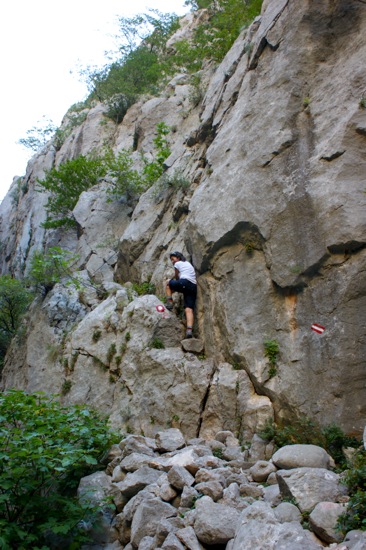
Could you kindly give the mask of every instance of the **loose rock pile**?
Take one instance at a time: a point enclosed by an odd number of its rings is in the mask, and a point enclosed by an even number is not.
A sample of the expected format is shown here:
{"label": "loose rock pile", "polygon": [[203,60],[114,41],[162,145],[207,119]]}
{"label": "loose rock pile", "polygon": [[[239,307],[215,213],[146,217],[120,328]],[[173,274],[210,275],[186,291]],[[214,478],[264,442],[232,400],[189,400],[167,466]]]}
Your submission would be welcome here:
{"label": "loose rock pile", "polygon": [[[324,449],[313,445],[293,445],[284,447],[275,452],[270,460],[248,461],[248,450],[243,451],[234,435],[228,431],[218,432],[214,440],[193,439],[186,442],[179,429],[170,429],[156,434],[155,439],[130,434],[118,445],[113,446],[106,460],[106,471],[95,473],[82,479],[79,488],[79,498],[90,497],[100,506],[100,527],[89,526],[94,542],[83,550],[153,549],[160,548],[168,550],[198,550],[205,548],[291,550],[314,550],[327,547],[343,550],[361,550],[366,548],[366,532],[352,531],[341,544],[343,537],[335,528],[338,516],[344,511],[348,497],[339,475],[331,471],[334,462]],[[107,496],[112,497],[115,508],[114,512],[104,504]]]}

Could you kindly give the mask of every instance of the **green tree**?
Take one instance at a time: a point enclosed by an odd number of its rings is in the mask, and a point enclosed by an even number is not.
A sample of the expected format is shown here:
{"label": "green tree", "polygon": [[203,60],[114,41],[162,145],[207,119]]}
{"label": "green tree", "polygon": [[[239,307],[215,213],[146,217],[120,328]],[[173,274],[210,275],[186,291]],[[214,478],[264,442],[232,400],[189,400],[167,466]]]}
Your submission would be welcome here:
{"label": "green tree", "polygon": [[68,282],[72,282],[77,285],[79,284],[77,279],[73,275],[72,268],[78,257],[69,252],[58,247],[50,247],[47,252],[37,251],[34,252],[30,262],[30,267],[27,278],[28,284],[43,294],[47,294],[57,283],[66,278]]}
{"label": "green tree", "polygon": [[99,462],[106,451],[116,440],[116,436],[109,432],[106,420],[97,413],[84,406],[64,407],[52,397],[13,390],[0,394],[0,547],[6,549],[27,550],[31,548],[50,549],[50,541],[54,536],[64,538],[63,548],[68,548],[71,542],[75,543],[83,538],[77,525],[93,512],[88,502],[78,502],[75,496],[77,486],[80,478],[100,468]]}
{"label": "green tree", "polygon": [[64,226],[75,226],[76,222],[72,216],[72,211],[76,204],[81,193],[95,185],[106,175],[107,168],[102,158],[98,157],[87,157],[82,155],[74,159],[69,160],[57,167],[50,169],[42,180],[37,179],[37,183],[41,192],[46,191],[50,193],[47,203],[45,207],[48,215],[48,220],[42,224],[46,228],[54,228]]}
{"label": "green tree", "polygon": [[21,320],[24,314],[33,298],[32,293],[25,287],[24,283],[8,275],[0,276],[0,371],[2,367],[5,355],[11,340],[18,330]]}
{"label": "green tree", "polygon": [[44,120],[38,122],[38,126],[34,126],[29,130],[25,131],[27,136],[28,137],[19,139],[18,142],[19,144],[36,152],[42,148],[47,142],[56,132],[57,128],[51,120],[44,118]]}
{"label": "green tree", "polygon": [[185,3],[185,5],[191,7],[192,10],[195,10],[209,8],[212,3],[212,0],[186,0]]}

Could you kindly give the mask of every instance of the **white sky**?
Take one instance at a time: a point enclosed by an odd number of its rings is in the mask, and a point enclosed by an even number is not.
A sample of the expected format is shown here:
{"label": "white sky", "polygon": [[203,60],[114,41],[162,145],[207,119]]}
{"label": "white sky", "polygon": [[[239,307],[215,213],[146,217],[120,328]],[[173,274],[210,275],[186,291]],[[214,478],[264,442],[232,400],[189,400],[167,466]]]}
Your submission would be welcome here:
{"label": "white sky", "polygon": [[27,130],[39,125],[45,117],[52,120],[56,126],[60,125],[63,116],[72,104],[85,99],[87,92],[85,84],[81,83],[78,74],[78,66],[101,65],[105,63],[104,52],[115,48],[116,43],[113,37],[118,31],[118,16],[129,16],[145,12],[150,8],[181,15],[189,11],[182,0],[136,0],[128,2],[124,0],[104,0],[100,1],[82,0],[61,0],[57,2],[49,0],[5,0],[0,7],[0,57],[2,80],[0,91],[1,118],[0,137],[1,162],[0,167],[0,200],[4,197],[15,176],[24,176],[27,160],[35,153],[16,142],[21,138],[27,138]]}

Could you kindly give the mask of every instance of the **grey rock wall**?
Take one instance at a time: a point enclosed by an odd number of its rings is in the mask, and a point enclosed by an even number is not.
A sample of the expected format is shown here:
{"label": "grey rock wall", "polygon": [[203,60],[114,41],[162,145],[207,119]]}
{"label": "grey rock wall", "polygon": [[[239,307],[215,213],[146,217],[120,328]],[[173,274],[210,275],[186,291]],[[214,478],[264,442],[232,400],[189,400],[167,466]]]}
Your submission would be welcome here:
{"label": "grey rock wall", "polygon": [[[198,272],[199,295],[195,330],[204,344],[204,361],[180,349],[180,320],[171,318],[174,332],[164,332],[166,350],[151,350],[148,345],[158,328],[153,321],[140,325],[138,338],[118,366],[107,364],[106,355],[111,344],[121,345],[127,328],[120,324],[124,314],[113,296],[101,303],[96,297],[74,297],[79,318],[65,322],[66,341],[45,314],[44,303],[29,324],[27,341],[10,351],[1,385],[60,391],[65,378],[73,383],[65,401],[86,401],[110,413],[115,424],[148,434],[180,417],[179,427],[192,436],[201,433],[207,438],[221,429],[229,429],[248,439],[270,418],[308,416],[324,423],[336,422],[349,432],[362,433],[365,416],[365,220],[366,110],[360,106],[360,98],[366,94],[364,63],[366,52],[366,5],[361,0],[329,2],[272,0],[263,4],[263,13],[249,28],[243,31],[218,69],[207,67],[201,76],[206,95],[199,106],[192,105],[190,84],[185,74],[177,75],[159,98],[143,98],[130,109],[121,125],[102,124],[103,106],[93,106],[81,127],[75,128],[58,152],[51,144],[30,162],[16,201],[10,198],[18,183],[0,206],[1,270],[19,276],[26,270],[33,249],[56,244],[80,254],[79,268],[87,279],[93,277],[101,284],[142,282],[151,277],[159,296],[164,294],[163,280],[171,275],[167,252],[181,248],[192,260]],[[107,202],[104,183],[82,195],[74,211],[79,231],[43,231],[45,195],[35,192],[35,182],[50,166],[100,147],[107,139],[115,151],[137,145],[138,150],[151,155],[156,124],[163,121],[174,129],[169,136],[172,153],[166,162],[168,175],[178,170],[191,182],[188,190],[156,187],[143,194],[134,210],[119,202]],[[61,345],[64,365],[78,352],[72,373],[48,358],[45,334],[54,345]],[[279,351],[275,372],[270,371],[263,344],[270,338],[278,343]],[[109,331],[103,324],[104,308],[111,308],[116,325]],[[97,346],[90,342],[90,332],[99,329],[104,336]],[[321,336],[311,330],[313,322],[326,326]],[[129,307],[144,317],[134,298]],[[42,352],[30,357],[30,348],[39,345]],[[192,17],[185,21],[186,32],[191,32]],[[200,373],[197,379],[188,379],[193,369]],[[153,315],[154,304],[143,306]],[[107,367],[103,372],[96,359]]]}

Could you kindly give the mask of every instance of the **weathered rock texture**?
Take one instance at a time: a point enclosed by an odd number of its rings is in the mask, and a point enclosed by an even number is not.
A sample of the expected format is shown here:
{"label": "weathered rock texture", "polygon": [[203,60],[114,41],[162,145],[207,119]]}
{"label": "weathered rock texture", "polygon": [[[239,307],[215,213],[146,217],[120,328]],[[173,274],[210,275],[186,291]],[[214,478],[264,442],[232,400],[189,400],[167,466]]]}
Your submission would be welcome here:
{"label": "weathered rock texture", "polygon": [[[15,183],[1,206],[1,272],[22,276],[34,249],[56,244],[80,254],[79,268],[86,278],[93,277],[102,284],[140,282],[150,277],[162,295],[164,278],[171,274],[166,255],[172,249],[183,249],[191,257],[198,273],[199,294],[196,331],[205,348],[199,356],[181,351],[180,340],[183,328],[172,313],[163,319],[154,307],[161,302],[152,296],[145,302],[130,295],[126,304],[122,286],[103,302],[88,289],[81,298],[58,288],[34,309],[28,324],[26,341],[16,343],[8,356],[1,385],[60,392],[65,380],[72,383],[64,401],[86,401],[110,413],[115,425],[150,435],[168,425],[179,428],[187,435],[209,437],[220,429],[229,429],[247,440],[270,418],[298,415],[313,416],[322,423],[338,422],[346,431],[362,432],[365,413],[365,225],[366,111],[359,102],[366,93],[364,62],[366,55],[366,5],[363,0],[305,1],[272,0],[264,3],[263,13],[238,39],[218,69],[204,71],[202,81],[207,90],[202,104],[192,107],[187,75],[177,75],[160,97],[146,99],[132,106],[119,126],[106,123],[101,104],[88,111],[86,121],[72,132],[59,151],[51,143],[31,160],[23,179]],[[189,190],[154,187],[144,194],[133,211],[123,203],[106,201],[104,183],[82,194],[74,212],[79,231],[46,231],[39,226],[45,218],[45,195],[35,192],[35,182],[50,166],[102,146],[106,139],[116,151],[134,145],[150,154],[156,124],[163,121],[175,130],[169,135],[172,153],[165,163],[169,174],[179,169],[190,182]],[[263,346],[265,339],[276,339],[281,350],[271,377]],[[310,329],[314,321],[327,327],[321,336]],[[165,349],[155,349],[151,343],[156,337],[164,341]],[[194,18],[189,17],[185,26],[189,33]],[[60,351],[52,354],[50,346]]]}

